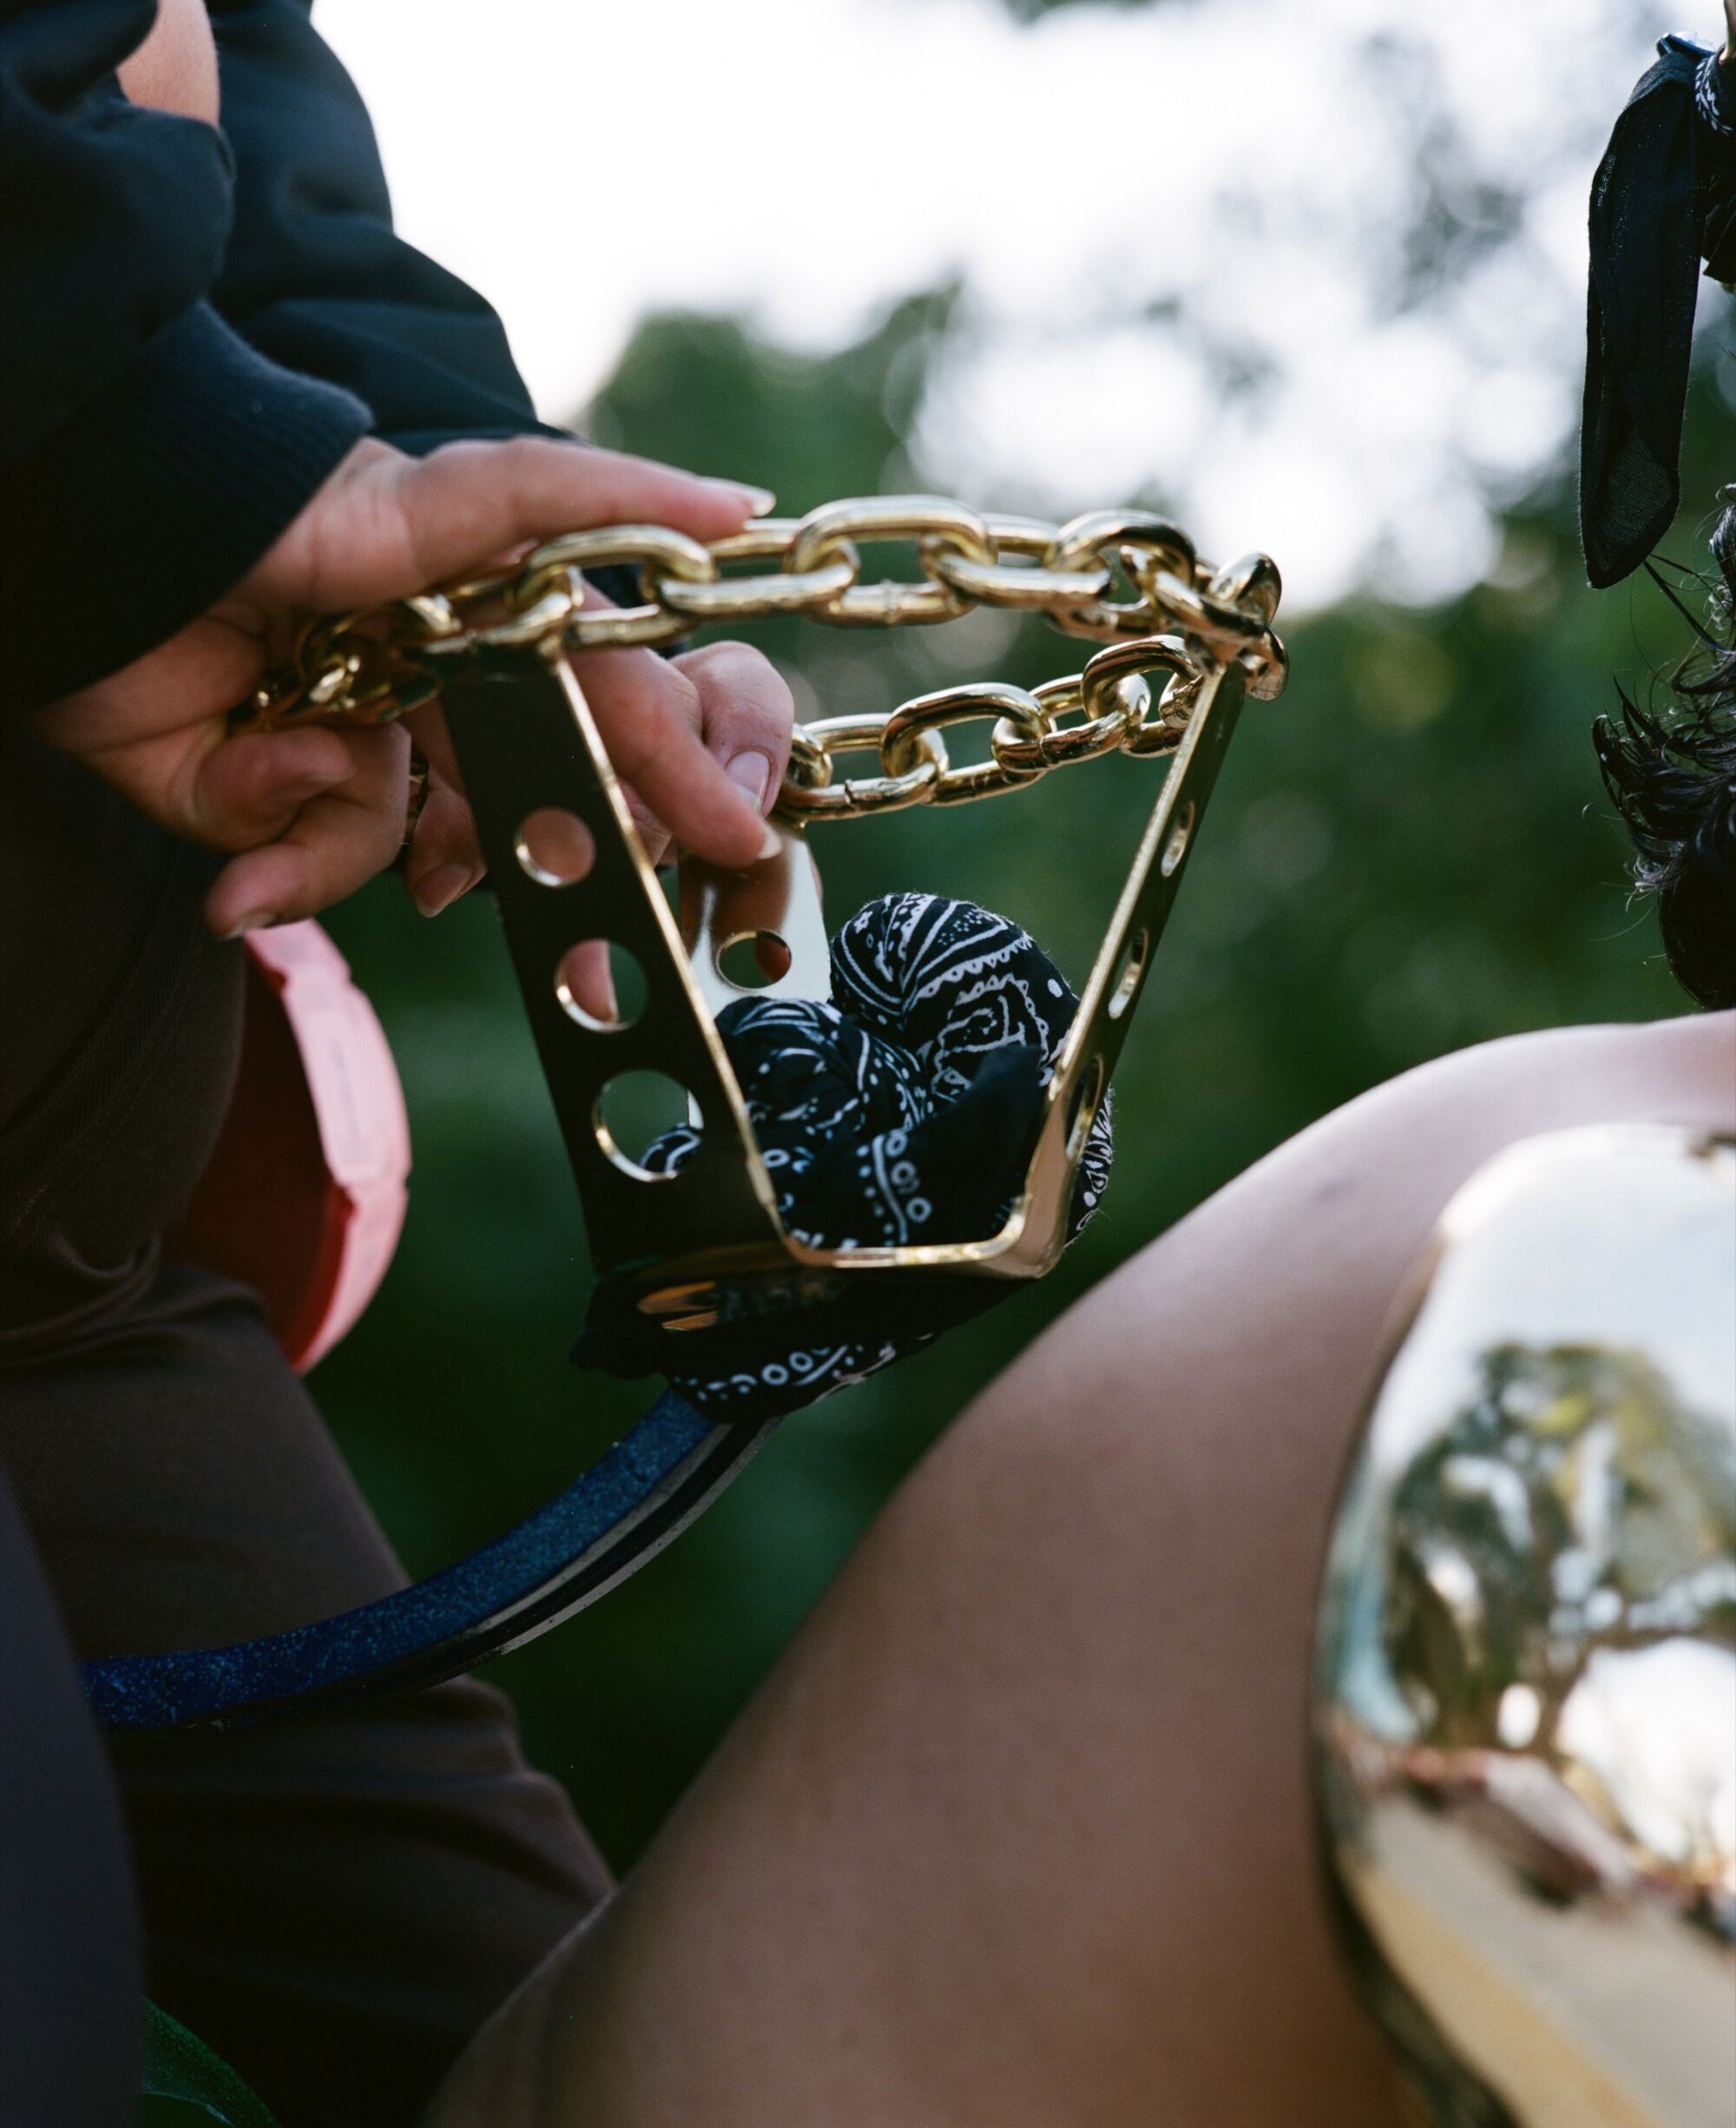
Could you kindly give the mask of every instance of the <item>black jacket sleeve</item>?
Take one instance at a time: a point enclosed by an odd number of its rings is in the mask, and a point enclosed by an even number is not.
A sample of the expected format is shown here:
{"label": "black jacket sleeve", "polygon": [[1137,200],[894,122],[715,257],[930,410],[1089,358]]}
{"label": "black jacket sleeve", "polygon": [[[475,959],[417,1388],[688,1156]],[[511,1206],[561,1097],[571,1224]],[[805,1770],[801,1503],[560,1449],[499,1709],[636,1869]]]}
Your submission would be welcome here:
{"label": "black jacket sleeve", "polygon": [[244,575],[369,424],[368,407],[349,392],[278,366],[227,323],[208,300],[229,240],[233,194],[233,160],[220,134],[199,122],[134,108],[120,91],[114,69],[150,28],[151,0],[0,0],[0,638],[6,645],[0,703],[30,708],[110,672],[173,633]]}
{"label": "black jacket sleeve", "polygon": [[279,363],[350,389],[372,407],[377,432],[402,448],[419,451],[455,436],[501,436],[540,430],[498,319],[482,297],[393,234],[388,194],[366,109],[340,63],[314,31],[307,0],[210,0],[219,51],[223,126],[236,160],[235,234],[214,296],[220,313],[259,351]]}

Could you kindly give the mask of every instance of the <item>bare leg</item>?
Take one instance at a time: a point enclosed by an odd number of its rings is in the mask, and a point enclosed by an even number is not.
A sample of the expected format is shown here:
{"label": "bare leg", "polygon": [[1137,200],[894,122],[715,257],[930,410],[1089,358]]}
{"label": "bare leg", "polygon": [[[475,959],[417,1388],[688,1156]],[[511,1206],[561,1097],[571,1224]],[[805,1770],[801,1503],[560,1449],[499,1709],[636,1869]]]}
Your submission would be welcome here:
{"label": "bare leg", "polygon": [[1341,1974],[1316,1873],[1305,1729],[1313,1594],[1332,1503],[1395,1296],[1443,1202],[1461,1181],[1516,1136],[1602,1117],[1639,1117],[1736,1130],[1736,1024],[1730,1017],[1645,1030],[1588,1030],[1496,1045],[1384,1089],[1286,1147],[1107,1282],[1036,1346],[960,1420],[896,1498],[602,1923],[545,1967],[464,2057],[428,2128],[957,2127],[1378,2128],[1395,2118],[1389,2064]]}

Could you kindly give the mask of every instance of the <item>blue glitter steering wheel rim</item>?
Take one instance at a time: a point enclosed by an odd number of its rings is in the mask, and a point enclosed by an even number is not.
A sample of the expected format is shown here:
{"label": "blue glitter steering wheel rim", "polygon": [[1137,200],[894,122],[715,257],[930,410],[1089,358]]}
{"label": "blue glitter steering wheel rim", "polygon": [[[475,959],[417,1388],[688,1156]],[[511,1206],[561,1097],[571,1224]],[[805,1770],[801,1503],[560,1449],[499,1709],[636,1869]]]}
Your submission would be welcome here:
{"label": "blue glitter steering wheel rim", "polygon": [[539,1636],[606,1593],[679,1534],[743,1469],[777,1422],[739,1426],[711,1420],[672,1389],[563,1492],[505,1534],[450,1567],[377,1601],[321,1620],[223,1647],[110,1657],[82,1665],[87,1696],[95,1717],[108,1729],[221,1729],[431,1685]]}

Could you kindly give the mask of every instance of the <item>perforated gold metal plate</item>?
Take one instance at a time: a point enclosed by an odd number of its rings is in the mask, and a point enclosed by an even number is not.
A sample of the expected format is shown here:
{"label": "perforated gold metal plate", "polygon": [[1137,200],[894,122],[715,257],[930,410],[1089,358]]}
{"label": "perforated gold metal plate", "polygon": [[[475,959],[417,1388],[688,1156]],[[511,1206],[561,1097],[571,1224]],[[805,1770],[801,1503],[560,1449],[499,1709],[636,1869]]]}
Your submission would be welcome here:
{"label": "perforated gold metal plate", "polygon": [[[792,1297],[835,1291],[838,1279],[870,1271],[1033,1279],[1052,1268],[1062,1248],[1078,1157],[1108,1084],[1244,700],[1245,675],[1232,663],[1202,679],[1046,1092],[1043,1118],[1022,1193],[999,1232],[966,1242],[839,1249],[811,1248],[787,1234],[714,1017],[738,992],[718,960],[733,939],[772,931],[789,945],[792,966],[765,994],[826,997],[829,960],[811,853],[799,827],[783,824],[779,853],[741,873],[683,860],[679,924],[646,857],[579,685],[566,665],[529,650],[464,657],[447,669],[443,695],[516,970],[574,1173],[599,1270],[635,1285],[641,1308],[677,1328],[707,1319],[722,1288],[763,1282]],[[611,1080],[635,1069],[661,1072],[686,1088],[702,1125],[699,1152],[674,1176],[651,1178],[624,1157],[604,1129],[600,1104]],[[575,1016],[560,995],[558,972],[570,947],[582,939],[609,939],[634,954],[647,979],[644,1009],[631,1024],[604,1028]],[[562,884],[534,861],[525,842],[525,822],[548,808],[575,816],[595,840],[596,860],[584,878]]]}

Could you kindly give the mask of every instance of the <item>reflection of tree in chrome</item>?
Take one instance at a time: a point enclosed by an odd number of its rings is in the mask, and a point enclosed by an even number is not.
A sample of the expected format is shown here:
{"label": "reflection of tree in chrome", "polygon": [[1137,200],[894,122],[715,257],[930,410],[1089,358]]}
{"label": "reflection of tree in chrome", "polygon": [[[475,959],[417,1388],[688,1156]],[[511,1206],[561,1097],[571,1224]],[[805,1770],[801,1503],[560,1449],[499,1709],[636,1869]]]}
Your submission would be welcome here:
{"label": "reflection of tree in chrome", "polygon": [[1482,1354],[1477,1392],[1399,1485],[1388,1528],[1389,1604],[1383,1638],[1393,1676],[1418,1723],[1418,1740],[1444,1749],[1502,1743],[1553,1756],[1563,1709],[1595,1656],[1687,1636],[1736,1649],[1736,1446],[1714,1422],[1685,1407],[1667,1378],[1645,1354],[1594,1347],[1499,1346]]}

